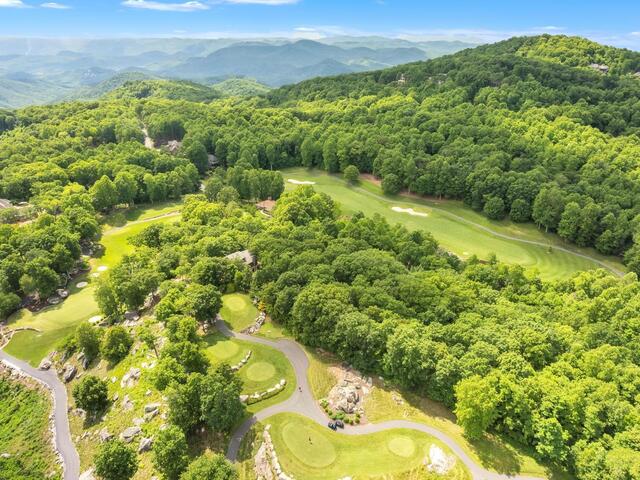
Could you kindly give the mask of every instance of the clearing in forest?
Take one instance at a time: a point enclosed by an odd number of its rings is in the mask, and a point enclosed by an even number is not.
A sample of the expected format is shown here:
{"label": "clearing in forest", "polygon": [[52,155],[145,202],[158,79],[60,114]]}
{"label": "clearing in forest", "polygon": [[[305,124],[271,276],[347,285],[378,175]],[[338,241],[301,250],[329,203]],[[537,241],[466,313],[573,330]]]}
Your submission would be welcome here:
{"label": "clearing in forest", "polygon": [[[493,221],[463,205],[461,201],[437,200],[400,196],[385,196],[379,186],[365,180],[354,186],[350,185],[340,177],[318,170],[295,168],[284,171],[285,178],[294,179],[299,182],[313,182],[314,189],[329,194],[341,207],[343,213],[348,214],[360,211],[368,216],[379,214],[392,223],[399,223],[411,230],[422,229],[430,232],[442,247],[463,258],[475,255],[484,260],[494,253],[500,261],[537,269],[541,277],[548,280],[554,280],[567,278],[580,271],[604,267],[622,273],[625,269],[618,258],[602,255],[591,249],[579,248],[569,244],[553,234],[547,234],[531,224],[518,224],[508,221]],[[298,187],[290,182],[286,188],[293,189]],[[539,242],[534,244],[526,242]]]}

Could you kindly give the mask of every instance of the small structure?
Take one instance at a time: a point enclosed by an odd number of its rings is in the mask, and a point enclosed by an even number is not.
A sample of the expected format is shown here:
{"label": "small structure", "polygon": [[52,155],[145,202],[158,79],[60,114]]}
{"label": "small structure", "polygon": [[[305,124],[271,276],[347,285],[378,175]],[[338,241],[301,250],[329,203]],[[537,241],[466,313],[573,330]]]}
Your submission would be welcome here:
{"label": "small structure", "polygon": [[270,214],[275,207],[276,203],[276,201],[275,201],[270,198],[269,199],[256,203],[256,207],[261,211],[265,213]]}
{"label": "small structure", "polygon": [[241,250],[243,251],[238,251],[225,256],[225,258],[234,261],[239,260],[243,262],[250,267],[255,268],[256,264],[256,260],[254,255],[248,250]]}
{"label": "small structure", "polygon": [[10,200],[6,199],[0,199],[0,209],[12,208],[12,204]]}
{"label": "small structure", "polygon": [[603,64],[593,63],[588,66],[592,69],[601,72],[599,73],[607,74],[609,71],[609,66]]}
{"label": "small structure", "polygon": [[406,84],[407,82],[407,80],[404,74],[405,73],[401,73],[396,81],[397,85],[402,86]]}
{"label": "small structure", "polygon": [[171,140],[162,148],[165,150],[169,153],[175,155],[178,153],[181,147],[181,142],[176,140]]}

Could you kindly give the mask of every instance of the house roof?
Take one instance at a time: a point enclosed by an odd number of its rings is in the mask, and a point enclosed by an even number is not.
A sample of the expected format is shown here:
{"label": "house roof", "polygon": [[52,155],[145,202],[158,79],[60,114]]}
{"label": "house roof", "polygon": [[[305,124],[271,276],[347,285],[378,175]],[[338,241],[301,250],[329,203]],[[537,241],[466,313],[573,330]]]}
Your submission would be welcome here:
{"label": "house roof", "polygon": [[225,256],[228,260],[241,260],[245,263],[249,265],[253,264],[255,259],[252,253],[248,250],[244,250],[242,251],[238,251]]}
{"label": "house roof", "polygon": [[268,199],[260,202],[256,203],[256,207],[267,212],[271,212],[275,206],[276,205],[276,201]]}

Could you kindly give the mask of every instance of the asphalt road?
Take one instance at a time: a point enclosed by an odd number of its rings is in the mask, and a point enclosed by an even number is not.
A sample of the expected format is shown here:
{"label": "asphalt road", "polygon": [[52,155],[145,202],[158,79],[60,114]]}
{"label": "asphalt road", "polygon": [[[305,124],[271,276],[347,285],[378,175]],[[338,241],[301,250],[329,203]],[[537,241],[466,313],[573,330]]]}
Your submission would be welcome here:
{"label": "asphalt road", "polygon": [[11,368],[19,370],[29,376],[45,384],[51,390],[53,401],[53,411],[55,431],[55,443],[58,451],[62,457],[64,472],[64,480],[78,480],[80,473],[80,462],[79,457],[72,440],[68,419],[67,402],[67,393],[64,385],[59,379],[53,370],[43,371],[33,367],[27,363],[13,357],[0,349],[0,361]]}
{"label": "asphalt road", "polygon": [[[326,425],[329,419],[316,401],[311,392],[307,377],[309,361],[304,351],[297,342],[290,340],[282,340],[274,341],[259,337],[238,333],[229,329],[226,323],[218,317],[216,324],[219,331],[225,336],[269,346],[278,350],[287,356],[294,369],[297,383],[297,388],[292,396],[280,403],[260,411],[241,424],[232,435],[227,452],[227,458],[232,461],[236,461],[241,443],[243,438],[254,424],[280,413],[295,413],[305,416],[322,425]],[[450,448],[468,468],[473,480],[540,480],[540,477],[504,474],[489,471],[485,469],[468,456],[458,443],[442,431],[420,423],[401,420],[394,420],[385,422],[353,426],[345,425],[345,430],[338,430],[340,434],[357,435],[375,433],[390,429],[410,429],[420,431],[435,437]]]}

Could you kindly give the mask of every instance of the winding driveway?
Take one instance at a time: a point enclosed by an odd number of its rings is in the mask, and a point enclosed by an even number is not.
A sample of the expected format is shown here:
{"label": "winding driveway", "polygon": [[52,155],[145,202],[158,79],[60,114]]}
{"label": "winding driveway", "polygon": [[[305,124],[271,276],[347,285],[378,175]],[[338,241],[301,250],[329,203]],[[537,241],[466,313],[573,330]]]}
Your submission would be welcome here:
{"label": "winding driveway", "polygon": [[49,390],[53,399],[53,412],[54,438],[56,448],[62,458],[64,474],[64,480],[78,480],[80,473],[80,462],[78,454],[72,441],[68,418],[67,403],[67,392],[65,387],[53,370],[44,371],[33,367],[24,361],[15,358],[0,349],[0,361],[10,368],[21,372],[45,385]]}
{"label": "winding driveway", "polygon": [[[329,419],[320,407],[313,396],[308,382],[307,373],[309,362],[307,355],[296,341],[285,339],[274,341],[232,331],[219,316],[216,322],[217,328],[223,335],[241,340],[265,345],[276,349],[285,355],[289,360],[294,368],[298,389],[287,399],[258,412],[241,424],[232,435],[228,448],[227,455],[229,460],[236,461],[241,443],[243,438],[254,424],[280,413],[296,413],[304,416],[322,425],[326,425]],[[435,437],[450,448],[460,459],[468,469],[473,480],[540,480],[540,477],[502,474],[486,470],[467,455],[457,442],[441,431],[420,423],[401,420],[393,420],[380,423],[370,423],[365,425],[353,426],[345,425],[345,429],[338,432],[349,435],[358,435],[374,433],[390,429],[410,429],[420,431]]]}

